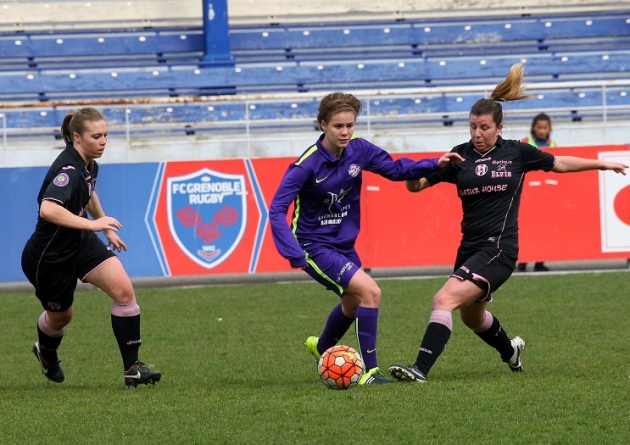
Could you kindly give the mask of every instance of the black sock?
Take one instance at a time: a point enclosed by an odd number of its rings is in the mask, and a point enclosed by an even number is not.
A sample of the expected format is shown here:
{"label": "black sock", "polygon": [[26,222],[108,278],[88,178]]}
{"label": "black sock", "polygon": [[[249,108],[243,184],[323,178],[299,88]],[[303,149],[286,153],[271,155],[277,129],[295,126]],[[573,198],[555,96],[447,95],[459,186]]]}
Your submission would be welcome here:
{"label": "black sock", "polygon": [[127,317],[120,317],[112,314],[111,317],[112,328],[118,344],[121,354],[125,370],[129,369],[138,359],[138,350],[141,344],[140,331],[140,315],[138,315]]}
{"label": "black sock", "polygon": [[451,335],[451,330],[446,326],[440,323],[431,322],[427,327],[420,348],[415,364],[424,375],[426,376],[436,361],[443,351]]}
{"label": "black sock", "polygon": [[46,362],[50,364],[56,363],[58,359],[57,350],[63,338],[63,335],[58,337],[52,337],[45,334],[37,325],[39,348],[40,346],[40,354],[42,359]]}
{"label": "black sock", "polygon": [[475,333],[489,345],[497,350],[500,354],[503,361],[506,362],[514,355],[514,349],[509,338],[498,319],[493,315],[493,322],[490,328],[482,333]]}

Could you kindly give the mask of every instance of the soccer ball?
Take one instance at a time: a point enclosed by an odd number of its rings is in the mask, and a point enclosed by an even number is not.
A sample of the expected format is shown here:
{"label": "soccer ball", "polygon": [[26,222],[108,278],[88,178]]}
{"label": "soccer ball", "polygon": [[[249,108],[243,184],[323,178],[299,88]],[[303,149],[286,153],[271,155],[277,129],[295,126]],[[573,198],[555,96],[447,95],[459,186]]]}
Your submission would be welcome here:
{"label": "soccer ball", "polygon": [[342,345],[337,345],[328,349],[322,354],[318,364],[318,372],[323,383],[330,389],[349,389],[357,384],[363,372],[363,362],[357,351],[351,347]]}

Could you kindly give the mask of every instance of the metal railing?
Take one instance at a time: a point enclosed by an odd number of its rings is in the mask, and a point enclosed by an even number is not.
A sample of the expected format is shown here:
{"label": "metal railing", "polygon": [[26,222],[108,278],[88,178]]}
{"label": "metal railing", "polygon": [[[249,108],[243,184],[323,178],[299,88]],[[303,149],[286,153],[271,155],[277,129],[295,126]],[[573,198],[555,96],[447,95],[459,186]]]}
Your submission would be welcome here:
{"label": "metal railing", "polygon": [[[121,154],[116,158],[122,162],[134,162],[134,151],[150,148],[156,154],[146,153],[143,159],[160,159],[160,147],[208,144],[222,147],[238,145],[238,151],[226,156],[224,152],[220,157],[253,157],[266,155],[259,147],[276,142],[281,143],[298,139],[312,140],[316,129],[317,105],[324,93],[284,93],[278,94],[131,99],[109,100],[62,101],[41,103],[0,103],[0,117],[2,136],[2,166],[18,166],[22,163],[30,165],[39,162],[38,158],[28,161],[9,161],[9,154],[36,150],[46,152],[63,146],[59,132],[59,125],[68,110],[85,106],[93,106],[103,111],[109,121],[110,143]],[[395,129],[407,135],[421,135],[428,138],[438,127],[443,131],[450,131],[452,126],[467,127],[467,119],[471,101],[488,96],[494,86],[474,86],[389,90],[363,90],[351,91],[365,105],[357,124],[358,130],[367,138]],[[533,94],[533,100],[505,105],[506,117],[511,122],[529,123],[534,114],[544,110],[558,121],[587,120],[603,130],[604,138],[609,125],[630,122],[630,87],[630,80],[597,81],[529,84],[528,91]],[[444,110],[435,111],[410,108],[383,108],[380,104],[405,100],[418,104],[436,97],[449,97],[454,104],[461,103],[460,109],[452,106],[446,115]],[[583,91],[598,92],[602,103],[583,105],[555,103],[545,98],[553,92],[561,92],[579,97],[587,95]],[[283,104],[292,113],[273,117],[256,114],[256,110],[275,104]],[[184,120],[171,115],[176,107],[199,107]],[[54,123],[48,118],[43,126],[22,117],[29,114],[35,117],[54,117]],[[221,106],[242,111],[221,117]],[[613,90],[617,99],[611,105],[608,93]],[[211,109],[215,116],[211,121],[206,118]],[[148,118],[132,117],[148,113]],[[602,144],[621,142],[602,140]],[[307,111],[298,112],[300,107],[307,107]],[[48,164],[48,159],[42,159],[41,164]]]}

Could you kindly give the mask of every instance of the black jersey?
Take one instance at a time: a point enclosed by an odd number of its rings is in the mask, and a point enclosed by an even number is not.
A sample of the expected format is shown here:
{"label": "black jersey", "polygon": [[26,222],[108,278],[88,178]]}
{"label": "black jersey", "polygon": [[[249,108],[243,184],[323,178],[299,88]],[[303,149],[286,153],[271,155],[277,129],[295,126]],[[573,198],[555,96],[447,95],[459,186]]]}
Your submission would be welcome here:
{"label": "black jersey", "polygon": [[460,163],[452,162],[443,169],[425,176],[431,185],[444,181],[456,184],[458,195],[462,201],[463,217],[461,225],[463,246],[472,247],[494,244],[500,248],[518,249],[518,213],[525,172],[536,170],[551,171],[555,162],[555,157],[528,144],[513,140],[504,140],[499,137],[495,147],[483,154],[477,151],[471,141],[454,147],[451,151],[459,154],[466,160]]}
{"label": "black jersey", "polygon": [[[94,160],[89,167],[71,144],[67,144],[65,150],[58,156],[49,169],[46,175],[37,198],[38,206],[44,200],[52,200],[57,202],[73,214],[87,218],[87,206],[95,187],[98,173],[98,164]],[[64,262],[71,259],[77,254],[82,238],[92,233],[79,230],[62,227],[47,221],[38,215],[35,231],[27,243],[27,247],[31,249],[31,253],[40,257],[41,261],[48,263]]]}

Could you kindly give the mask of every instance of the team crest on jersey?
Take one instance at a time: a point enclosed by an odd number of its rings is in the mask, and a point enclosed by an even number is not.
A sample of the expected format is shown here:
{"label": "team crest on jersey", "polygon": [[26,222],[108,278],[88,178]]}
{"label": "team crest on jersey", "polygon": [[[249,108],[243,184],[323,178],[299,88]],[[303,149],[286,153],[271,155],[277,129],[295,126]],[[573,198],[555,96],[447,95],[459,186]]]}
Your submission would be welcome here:
{"label": "team crest on jersey", "polygon": [[351,164],[349,168],[348,173],[353,177],[355,177],[360,173],[361,169],[358,165],[354,164]]}
{"label": "team crest on jersey", "polygon": [[54,178],[53,182],[56,186],[60,187],[64,187],[68,185],[69,181],[69,176],[65,173],[60,173]]}
{"label": "team crest on jersey", "polygon": [[225,260],[240,242],[244,232],[247,219],[246,210],[246,185],[244,175],[225,174],[205,168],[190,174],[167,179],[167,203],[169,228],[179,248],[196,263],[208,269],[215,267]]}
{"label": "team crest on jersey", "polygon": [[488,166],[484,164],[479,164],[481,165],[477,165],[475,169],[475,173],[479,176],[481,176],[485,175],[488,171]]}

